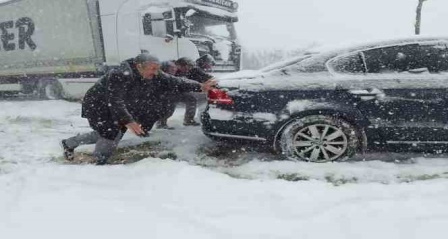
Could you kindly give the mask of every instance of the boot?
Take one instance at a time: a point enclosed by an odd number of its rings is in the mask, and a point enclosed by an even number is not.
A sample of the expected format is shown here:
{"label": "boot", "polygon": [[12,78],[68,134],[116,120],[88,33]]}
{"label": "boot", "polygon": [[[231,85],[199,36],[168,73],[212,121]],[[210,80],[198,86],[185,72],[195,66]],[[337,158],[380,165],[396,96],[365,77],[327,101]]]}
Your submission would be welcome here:
{"label": "boot", "polygon": [[158,120],[156,127],[158,129],[162,129],[173,130],[176,128],[172,127],[171,127],[167,125],[167,121],[165,120],[160,120],[159,122]]}
{"label": "boot", "polygon": [[194,120],[186,120],[188,121],[184,121],[183,125],[186,126],[198,126],[202,125]]}
{"label": "boot", "polygon": [[64,158],[68,161],[73,161],[75,157],[74,151],[75,150],[67,146],[66,141],[67,140],[62,140],[60,143],[61,147],[63,150],[63,154]]}
{"label": "boot", "polygon": [[108,164],[108,158],[110,158],[102,155],[98,155],[100,156],[95,156],[95,160],[94,164],[100,166],[102,166]]}

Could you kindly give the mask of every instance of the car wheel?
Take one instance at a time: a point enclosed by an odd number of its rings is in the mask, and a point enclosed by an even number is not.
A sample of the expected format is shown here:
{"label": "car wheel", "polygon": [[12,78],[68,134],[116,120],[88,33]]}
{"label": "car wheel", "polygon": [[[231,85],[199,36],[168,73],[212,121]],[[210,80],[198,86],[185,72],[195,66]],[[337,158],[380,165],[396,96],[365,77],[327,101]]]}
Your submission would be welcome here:
{"label": "car wheel", "polygon": [[365,138],[365,133],[348,122],[342,119],[330,116],[318,115],[314,115],[297,119],[287,125],[281,136],[280,140],[282,152],[289,160],[298,160],[321,163],[336,161],[343,161],[355,155],[361,149],[363,144],[362,139]]}
{"label": "car wheel", "polygon": [[54,100],[58,100],[63,98],[63,89],[61,85],[58,81],[54,80],[43,80],[39,85],[39,96],[41,99]]}

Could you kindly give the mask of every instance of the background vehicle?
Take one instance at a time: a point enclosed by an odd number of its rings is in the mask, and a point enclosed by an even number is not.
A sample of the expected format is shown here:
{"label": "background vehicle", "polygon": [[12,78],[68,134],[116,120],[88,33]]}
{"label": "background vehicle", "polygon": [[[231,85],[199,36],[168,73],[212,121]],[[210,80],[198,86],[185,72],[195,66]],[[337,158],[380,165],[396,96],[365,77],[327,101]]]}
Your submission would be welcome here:
{"label": "background vehicle", "polygon": [[198,58],[201,54],[210,54],[216,58],[216,71],[239,71],[241,51],[233,24],[238,21],[236,12],[239,5],[229,0],[216,1],[212,0],[60,0],[56,1],[46,0],[10,0],[0,3],[0,27],[2,39],[0,46],[0,92],[8,92],[37,93],[44,98],[54,99],[63,97],[80,98],[93,83],[110,68],[118,65],[121,61],[133,57],[142,52],[146,51],[158,56],[162,60],[170,60],[182,57]]}
{"label": "background vehicle", "polygon": [[324,162],[347,159],[359,152],[364,151],[369,144],[448,144],[448,48],[448,38],[412,38],[408,39],[383,42],[308,55],[296,59],[269,71],[262,72],[250,79],[225,80],[220,82],[221,89],[209,93],[209,105],[202,117],[204,134],[216,139],[240,139],[266,143],[289,158],[318,162]]}

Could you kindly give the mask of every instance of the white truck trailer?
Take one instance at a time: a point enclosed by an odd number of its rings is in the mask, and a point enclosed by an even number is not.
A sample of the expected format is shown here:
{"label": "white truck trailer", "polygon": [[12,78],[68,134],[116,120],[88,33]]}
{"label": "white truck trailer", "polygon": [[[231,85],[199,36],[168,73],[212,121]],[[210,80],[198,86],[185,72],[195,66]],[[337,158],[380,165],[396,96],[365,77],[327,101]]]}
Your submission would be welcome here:
{"label": "white truck trailer", "polygon": [[204,54],[211,54],[217,62],[215,71],[233,72],[240,69],[241,48],[238,42],[234,24],[238,19],[237,15],[238,3],[228,0],[0,0],[0,93],[11,93],[36,94],[43,98],[51,99],[66,98],[81,98],[90,86],[110,68],[118,66],[121,61],[131,58],[142,52],[148,52],[157,56],[162,60],[171,60],[186,56],[195,59]]}

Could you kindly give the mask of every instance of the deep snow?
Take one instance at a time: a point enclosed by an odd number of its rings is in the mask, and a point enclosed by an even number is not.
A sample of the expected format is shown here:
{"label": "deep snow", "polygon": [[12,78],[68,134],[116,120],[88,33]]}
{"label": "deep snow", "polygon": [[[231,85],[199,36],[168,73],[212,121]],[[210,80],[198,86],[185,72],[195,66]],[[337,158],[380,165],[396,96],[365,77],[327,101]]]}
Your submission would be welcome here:
{"label": "deep snow", "polygon": [[[235,149],[217,156],[211,152],[218,146],[201,134],[198,128],[185,128],[181,126],[182,112],[178,111],[170,123],[178,128],[174,131],[155,130],[150,138],[143,140],[127,134],[122,146],[137,144],[146,140],[158,141],[178,154],[178,161],[149,158],[134,164],[99,167],[91,165],[65,165],[52,159],[61,155],[58,143],[59,139],[89,130],[86,121],[80,118],[80,104],[61,101],[0,101],[0,231],[3,238],[92,238],[342,238],[445,238],[448,231],[445,225],[448,221],[448,159],[412,158],[412,154],[371,154],[365,162],[329,164],[312,164],[272,160],[276,157],[269,154]],[[84,152],[93,150],[90,146],[81,148]],[[387,161],[377,161],[378,157]]]}
{"label": "deep snow", "polygon": [[[407,238],[445,238],[448,231],[448,157],[424,158],[417,154],[369,154],[366,161],[331,164],[314,164],[278,161],[270,154],[230,148],[221,152],[216,144],[204,137],[198,128],[188,129],[181,126],[182,115],[178,111],[171,123],[177,127],[176,131],[154,131],[148,141],[160,141],[179,155],[178,161],[149,158],[134,164],[99,167],[88,165],[65,165],[53,159],[61,155],[58,143],[60,139],[89,130],[86,121],[80,118],[80,104],[61,101],[0,101],[0,237],[7,239],[43,238],[47,239],[138,238],[332,238],[350,239],[355,238]],[[238,26],[242,41],[246,48],[286,47],[301,48],[317,43],[359,41],[411,35],[413,28],[416,0],[353,0],[331,1],[279,0],[274,3],[256,0],[240,0],[242,21]],[[444,34],[447,15],[446,0],[432,0],[425,3],[423,25],[424,34]],[[137,144],[146,141],[127,134],[122,146]],[[89,146],[80,150],[91,151],[93,147]]]}

